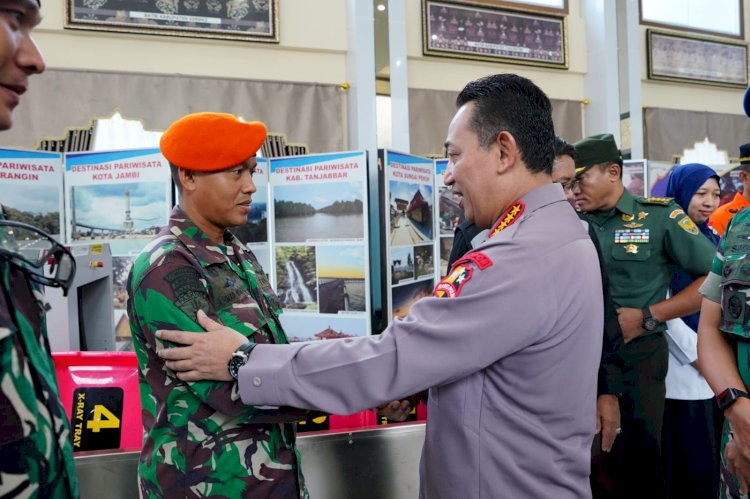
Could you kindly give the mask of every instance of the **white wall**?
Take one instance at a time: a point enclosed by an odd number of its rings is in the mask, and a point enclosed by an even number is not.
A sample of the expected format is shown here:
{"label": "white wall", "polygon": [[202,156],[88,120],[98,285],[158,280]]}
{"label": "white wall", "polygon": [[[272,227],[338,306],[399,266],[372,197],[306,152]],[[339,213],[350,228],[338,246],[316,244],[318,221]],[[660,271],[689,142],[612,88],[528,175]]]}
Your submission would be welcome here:
{"label": "white wall", "polygon": [[347,33],[345,4],[344,0],[280,0],[280,44],[273,44],[191,38],[64,29],[64,0],[45,0],[42,4],[43,21],[36,31],[35,38],[50,68],[196,75],[248,79],[300,81],[338,84],[346,81],[346,67]]}

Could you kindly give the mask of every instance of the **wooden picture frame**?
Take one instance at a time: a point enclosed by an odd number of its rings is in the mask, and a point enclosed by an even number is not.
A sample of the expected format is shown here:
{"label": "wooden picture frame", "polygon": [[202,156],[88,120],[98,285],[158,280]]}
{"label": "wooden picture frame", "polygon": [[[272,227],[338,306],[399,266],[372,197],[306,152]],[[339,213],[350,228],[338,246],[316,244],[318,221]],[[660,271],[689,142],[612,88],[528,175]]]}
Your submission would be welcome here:
{"label": "wooden picture frame", "polygon": [[423,54],[444,57],[479,60],[568,69],[567,31],[566,17],[562,15],[498,8],[479,2],[423,0],[422,10],[423,26]]}
{"label": "wooden picture frame", "polygon": [[744,88],[748,86],[748,63],[747,44],[743,42],[731,41],[657,31],[648,29],[647,36],[648,79]]}
{"label": "wooden picture frame", "polygon": [[279,43],[279,0],[65,0],[65,28],[74,29],[177,36],[273,43]]}

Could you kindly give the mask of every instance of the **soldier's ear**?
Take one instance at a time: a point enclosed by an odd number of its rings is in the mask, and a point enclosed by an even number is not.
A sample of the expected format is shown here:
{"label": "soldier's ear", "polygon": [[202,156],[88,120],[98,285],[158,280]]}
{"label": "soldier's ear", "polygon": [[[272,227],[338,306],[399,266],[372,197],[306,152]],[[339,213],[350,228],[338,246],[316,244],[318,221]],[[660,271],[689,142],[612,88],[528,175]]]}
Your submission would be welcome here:
{"label": "soldier's ear", "polygon": [[194,171],[192,170],[180,168],[178,172],[179,181],[183,189],[190,192],[195,190],[196,186],[196,176]]}

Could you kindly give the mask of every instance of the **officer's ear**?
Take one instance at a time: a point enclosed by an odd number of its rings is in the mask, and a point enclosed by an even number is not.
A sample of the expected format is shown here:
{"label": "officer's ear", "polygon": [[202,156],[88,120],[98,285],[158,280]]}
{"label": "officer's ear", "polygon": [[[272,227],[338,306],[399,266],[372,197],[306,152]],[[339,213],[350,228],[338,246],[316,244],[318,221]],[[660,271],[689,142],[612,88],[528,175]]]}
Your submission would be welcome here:
{"label": "officer's ear", "polygon": [[616,180],[621,178],[621,168],[619,164],[615,163],[609,163],[605,168],[605,172],[610,180]]}

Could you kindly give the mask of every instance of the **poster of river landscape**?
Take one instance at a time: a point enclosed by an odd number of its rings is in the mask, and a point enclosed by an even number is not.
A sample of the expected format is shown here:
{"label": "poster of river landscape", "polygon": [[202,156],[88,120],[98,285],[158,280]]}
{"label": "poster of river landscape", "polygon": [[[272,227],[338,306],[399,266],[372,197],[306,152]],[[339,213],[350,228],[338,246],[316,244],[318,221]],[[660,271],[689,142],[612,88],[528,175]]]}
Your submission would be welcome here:
{"label": "poster of river landscape", "polygon": [[448,165],[448,159],[435,159],[436,186],[435,190],[436,196],[435,202],[437,209],[435,212],[436,218],[436,222],[439,232],[439,237],[436,249],[438,252],[440,264],[435,269],[437,273],[436,277],[439,279],[447,275],[447,266],[452,248],[455,231],[459,224],[464,222],[464,214],[457,201],[453,195],[451,186],[446,186],[444,182],[446,170]]}
{"label": "poster of river landscape", "polygon": [[380,150],[380,161],[384,168],[384,199],[381,205],[384,210],[386,241],[390,272],[388,272],[388,318],[402,317],[415,300],[431,292],[435,282],[435,197],[434,192],[435,166],[433,160],[417,156],[386,150]]}
{"label": "poster of river landscape", "polygon": [[63,206],[63,197],[62,154],[56,153],[9,149],[0,149],[0,201],[9,220],[30,224],[43,230],[62,242],[61,234]]}
{"label": "poster of river landscape", "polygon": [[272,280],[284,310],[281,320],[287,334],[294,341],[323,340],[370,334],[370,309],[367,222],[366,157],[365,152],[346,152],[270,159],[269,233],[272,245]]}

